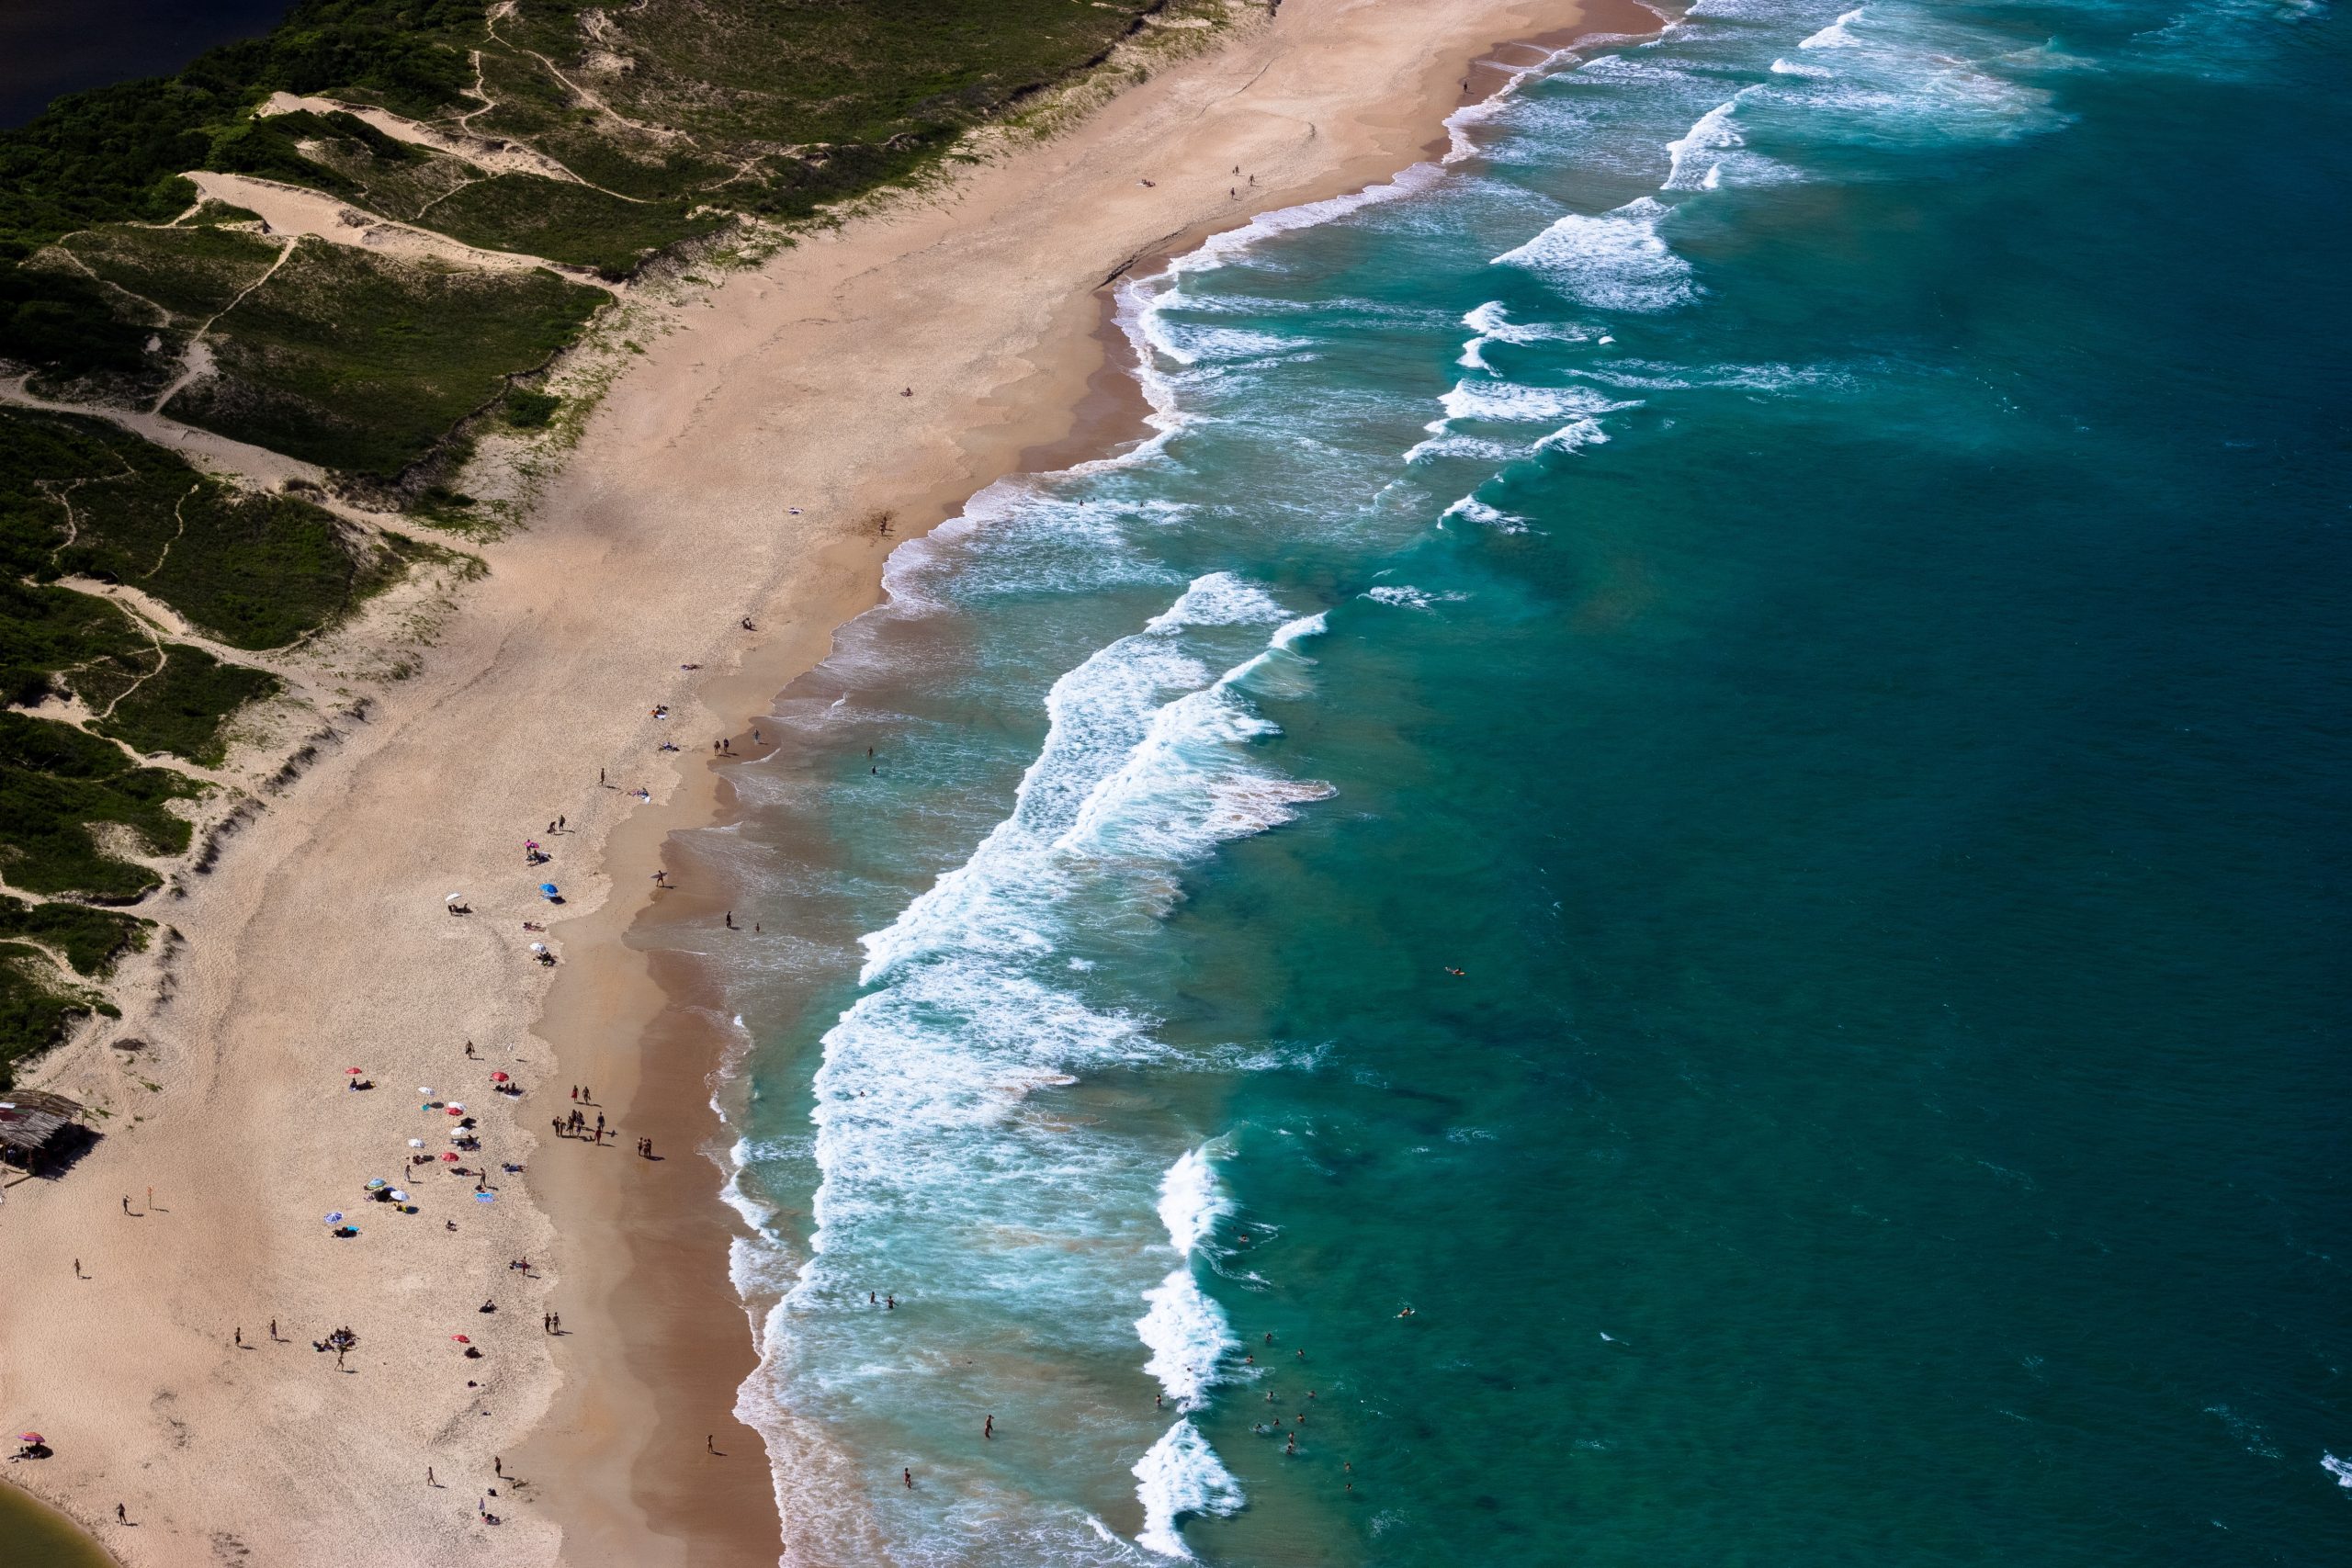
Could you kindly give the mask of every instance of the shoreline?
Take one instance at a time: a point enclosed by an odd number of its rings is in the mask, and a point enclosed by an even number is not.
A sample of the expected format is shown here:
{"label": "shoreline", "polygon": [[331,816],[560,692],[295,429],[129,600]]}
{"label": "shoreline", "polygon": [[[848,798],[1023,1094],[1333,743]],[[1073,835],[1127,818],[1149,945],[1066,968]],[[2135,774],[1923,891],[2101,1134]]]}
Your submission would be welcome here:
{"label": "shoreline", "polygon": [[[729,1554],[755,1547],[739,1517],[721,1521],[707,1514],[722,1495],[789,1536],[773,1497],[763,1509],[744,1503],[740,1471],[715,1486],[691,1437],[714,1426],[762,1441],[734,1413],[738,1387],[762,1362],[754,1347],[772,1298],[745,1300],[730,1279],[731,1245],[746,1235],[745,1223],[713,1189],[695,1195],[673,1188],[656,1222],[633,1234],[619,1280],[633,1304],[658,1296],[654,1313],[621,1328],[616,1361],[679,1371],[704,1394],[664,1404],[628,1477],[646,1530],[674,1538],[699,1525],[698,1540]],[[1450,132],[1413,143],[1418,159],[1398,159],[1388,150],[1361,152],[1322,180],[1279,190],[1231,215],[1198,221],[1138,251],[1091,293],[1095,321],[1084,338],[1085,374],[1062,377],[1068,429],[980,468],[976,484],[861,562],[858,590],[821,637],[795,637],[783,657],[761,648],[705,695],[713,710],[754,716],[728,731],[738,741],[831,652],[839,626],[883,603],[882,565],[890,550],[958,514],[970,497],[1003,477],[1057,471],[1111,456],[1152,434],[1133,344],[1118,321],[1120,287],[1261,216],[1356,193],[1453,149]],[[718,1098],[743,1086],[729,1071],[751,1049],[726,1007],[725,989],[684,953],[623,947],[632,932],[670,934],[717,924],[718,913],[740,906],[741,890],[693,888],[670,852],[674,831],[730,826],[741,819],[723,764],[712,761],[688,788],[703,816],[658,829],[659,843],[614,851],[645,879],[657,863],[673,879],[668,890],[641,895],[628,919],[599,922],[597,993],[612,992],[608,965],[638,965],[625,1012],[634,1022],[635,1059],[681,1059],[692,1072],[675,1079],[632,1077],[628,1122],[658,1133],[718,1167],[722,1182],[731,1182],[732,1120]],[[1589,39],[1655,33],[1665,19],[1634,0],[1566,0],[1575,23],[1492,42],[1457,66],[1440,54],[1430,62],[1430,90],[1401,124],[1426,127],[1510,88],[1536,61]],[[679,1354],[671,1335],[708,1331],[729,1310],[747,1315],[751,1337],[730,1355],[716,1348],[702,1361]],[[585,1011],[589,985],[558,985],[541,1028],[559,1036]],[[673,1272],[699,1241],[703,1285],[681,1292]],[[729,761],[763,761],[778,748],[773,743],[739,751]],[[1506,62],[1495,58],[1515,49],[1533,51],[1536,60]],[[717,1367],[741,1370],[720,1386]],[[1442,84],[1461,70],[1459,88]]]}
{"label": "shoreline", "polygon": [[[21,1477],[132,1568],[207,1560],[359,1564],[462,1560],[630,1564],[775,1561],[779,1516],[763,1450],[731,1417],[735,1388],[756,1361],[727,1266],[741,1224],[699,1161],[716,1132],[706,1083],[729,1043],[693,1006],[694,966],[628,948],[637,923],[695,920],[687,893],[639,897],[673,831],[716,820],[730,796],[719,768],[675,765],[767,707],[878,594],[882,559],[1003,474],[1066,465],[1115,440],[1134,382],[1103,349],[1102,281],[1254,215],[1359,189],[1409,165],[1493,39],[1540,37],[1614,0],[1473,0],[1435,17],[1396,0],[1295,0],[1093,108],[1071,129],[813,238],[684,305],[610,392],[526,530],[481,547],[488,575],[463,592],[414,673],[344,714],[300,784],[268,798],[209,874],[153,910],[186,937],[154,960],[153,995],[40,1066],[39,1082],[101,1109],[105,1136],[62,1179],[12,1188],[0,1225],[19,1289],[0,1303],[0,1342],[44,1350],[0,1362],[0,1409],[50,1434],[58,1454]],[[483,1123],[492,1203],[431,1173],[413,1174],[422,1214],[366,1213],[360,1237],[332,1242],[317,1222],[447,1126],[408,1089],[464,1098]],[[658,1162],[534,1133],[584,1080],[627,1135],[655,1138]],[[517,865],[518,840],[562,814],[549,866]],[[306,1344],[348,1322],[362,1343],[345,1369]],[[545,972],[525,952],[522,919],[544,919],[560,964]],[[1228,162],[1262,175],[1252,204],[1217,190]],[[511,1105],[489,1093],[493,1065],[528,1091]],[[362,1066],[379,1091],[344,1093],[343,1066]],[[528,1327],[533,1310],[565,1314],[561,1338]],[[478,912],[452,920],[439,905],[456,887]],[[543,877],[564,885],[560,910],[529,891]]]}

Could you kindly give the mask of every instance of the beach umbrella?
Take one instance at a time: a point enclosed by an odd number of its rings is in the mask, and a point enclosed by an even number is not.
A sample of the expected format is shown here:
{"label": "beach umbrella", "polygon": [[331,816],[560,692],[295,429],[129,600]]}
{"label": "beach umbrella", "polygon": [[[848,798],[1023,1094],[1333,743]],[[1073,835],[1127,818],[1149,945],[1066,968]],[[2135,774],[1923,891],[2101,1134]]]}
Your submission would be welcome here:
{"label": "beach umbrella", "polygon": [[551,897],[559,895],[559,891],[557,886],[551,883],[542,883],[539,886],[539,891],[542,896]]}
{"label": "beach umbrella", "polygon": [[450,1101],[447,1106],[453,1113],[462,1113],[465,1109],[464,1103],[459,1101]]}
{"label": "beach umbrella", "polygon": [[463,894],[457,892],[452,892],[445,897],[445,904],[454,904],[463,901]]}
{"label": "beach umbrella", "polygon": [[475,1200],[478,1203],[491,1203],[495,1201],[495,1194],[484,1191],[476,1193]]}
{"label": "beach umbrella", "polygon": [[370,1191],[382,1190],[388,1187],[389,1183],[383,1179],[370,1179],[366,1184],[366,1190]]}
{"label": "beach umbrella", "polygon": [[446,1152],[440,1156],[442,1162],[455,1164],[459,1157],[455,1152]]}
{"label": "beach umbrella", "polygon": [[347,1076],[360,1076],[363,1071],[362,1067],[353,1066],[345,1069]]}
{"label": "beach umbrella", "polygon": [[422,1138],[412,1138],[407,1141],[408,1146],[413,1149],[422,1149],[426,1145]]}
{"label": "beach umbrella", "polygon": [[324,1216],[324,1223],[332,1224],[341,1224],[345,1216],[340,1212],[332,1212]]}
{"label": "beach umbrella", "polygon": [[18,1434],[18,1440],[25,1443],[38,1445],[43,1443],[45,1439],[40,1432],[24,1432]]}
{"label": "beach umbrella", "polygon": [[393,1201],[400,1202],[405,1202],[409,1201],[409,1194],[398,1189],[394,1189],[390,1191],[389,1195]]}
{"label": "beach umbrella", "polygon": [[419,1086],[417,1091],[420,1095],[430,1097],[433,1091],[429,1086]]}
{"label": "beach umbrella", "polygon": [[452,1336],[453,1341],[462,1344],[467,1344],[470,1343],[469,1337],[463,1334],[457,1334]]}
{"label": "beach umbrella", "polygon": [[534,942],[529,945],[529,951],[536,955],[543,955],[548,951],[545,943],[539,942]]}
{"label": "beach umbrella", "polygon": [[492,1081],[503,1083],[509,1080],[509,1075],[503,1071],[495,1071],[490,1075]]}

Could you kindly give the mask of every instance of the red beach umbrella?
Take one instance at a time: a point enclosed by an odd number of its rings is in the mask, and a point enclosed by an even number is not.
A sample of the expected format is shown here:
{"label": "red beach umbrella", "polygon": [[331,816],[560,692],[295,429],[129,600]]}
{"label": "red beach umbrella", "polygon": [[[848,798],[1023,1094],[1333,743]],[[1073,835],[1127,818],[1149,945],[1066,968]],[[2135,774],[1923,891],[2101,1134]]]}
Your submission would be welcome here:
{"label": "red beach umbrella", "polygon": [[459,1157],[455,1152],[446,1152],[440,1156],[443,1163],[456,1163]]}
{"label": "red beach umbrella", "polygon": [[36,1432],[24,1432],[18,1434],[18,1438],[21,1442],[37,1445],[41,1444],[44,1440],[42,1434]]}
{"label": "red beach umbrella", "polygon": [[453,1341],[462,1344],[470,1343],[469,1337],[463,1334],[457,1334],[452,1336]]}
{"label": "red beach umbrella", "polygon": [[495,1071],[490,1075],[492,1081],[501,1083],[509,1081],[509,1075],[503,1071]]}
{"label": "red beach umbrella", "polygon": [[346,1068],[346,1076],[361,1076],[363,1069],[356,1066]]}

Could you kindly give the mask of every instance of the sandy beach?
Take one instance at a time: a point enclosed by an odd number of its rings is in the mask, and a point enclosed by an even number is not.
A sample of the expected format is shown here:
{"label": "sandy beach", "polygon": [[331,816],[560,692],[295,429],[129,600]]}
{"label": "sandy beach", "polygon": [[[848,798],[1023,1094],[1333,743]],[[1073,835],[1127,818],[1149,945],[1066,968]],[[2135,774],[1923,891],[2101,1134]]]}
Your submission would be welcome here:
{"label": "sandy beach", "polygon": [[[1104,283],[1129,265],[1264,211],[1358,188],[1422,156],[1451,107],[1501,80],[1470,69],[1503,41],[1654,27],[1646,11],[1571,0],[1288,0],[1276,15],[1130,89],[1064,133],[787,251],[687,306],[610,392],[527,528],[496,543],[412,677],[373,692],[302,777],[226,843],[216,869],[152,911],[183,936],[163,983],[93,1039],[39,1066],[28,1081],[107,1108],[102,1141],[62,1179],[12,1185],[0,1210],[0,1417],[47,1434],[56,1457],[9,1474],[73,1515],[128,1564],[724,1563],[775,1562],[784,1532],[761,1439],[729,1414],[756,1353],[725,1257],[737,1218],[718,1201],[708,1081],[725,1041],[685,973],[663,974],[624,942],[636,919],[717,922],[723,889],[649,895],[666,835],[726,812],[722,737],[749,755],[748,725],[877,592],[882,558],[1003,473],[1063,463],[1133,434],[1136,409],[1103,341]],[[452,1100],[480,1120],[483,1149],[458,1161],[487,1184],[405,1162],[447,1148]],[[612,1130],[599,1145],[553,1135],[579,1085]],[[372,1177],[408,1182],[418,1213],[363,1201]],[[359,1342],[340,1366],[312,1342],[347,1324]],[[544,921],[558,964],[534,963],[524,920]],[[361,1234],[332,1239],[328,1212],[348,1213]]]}

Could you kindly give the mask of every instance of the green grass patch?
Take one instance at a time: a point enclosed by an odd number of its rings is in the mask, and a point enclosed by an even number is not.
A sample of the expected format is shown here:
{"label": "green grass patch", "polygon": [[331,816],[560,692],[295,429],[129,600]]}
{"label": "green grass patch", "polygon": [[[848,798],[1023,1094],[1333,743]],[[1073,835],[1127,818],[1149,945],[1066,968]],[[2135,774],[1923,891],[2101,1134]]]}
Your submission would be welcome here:
{"label": "green grass patch", "polygon": [[687,237],[715,230],[720,220],[709,218],[688,221],[681,202],[634,203],[589,186],[524,174],[506,174],[469,186],[435,206],[428,216],[431,226],[464,242],[486,248],[515,252],[594,269],[617,278],[633,271],[646,254]]}
{"label": "green grass patch", "polygon": [[264,276],[279,254],[279,247],[243,231],[216,227],[153,228],[117,225],[76,233],[63,242],[63,248],[101,278],[150,301],[191,327],[226,309],[235,297]]}
{"label": "green grass patch", "polygon": [[104,978],[123,953],[144,944],[152,923],[122,912],[68,902],[32,903],[0,894],[0,938],[17,938],[37,942],[62,954],[75,972],[86,977]]}
{"label": "green grass patch", "polygon": [[514,427],[523,429],[537,429],[546,427],[563,405],[561,397],[519,387],[508,392],[503,411],[507,423]]}
{"label": "green grass patch", "polygon": [[0,942],[0,1090],[13,1086],[16,1067],[60,1043],[76,1022],[95,1011],[96,1000],[64,986],[39,950],[17,943]]}
{"label": "green grass patch", "polygon": [[114,698],[112,709],[92,725],[98,733],[121,740],[142,754],[169,753],[211,768],[224,761],[228,748],[223,731],[227,719],[247,704],[276,694],[280,683],[267,671],[223,662],[202,649],[186,645],[165,644],[161,670],[153,670],[156,657],[152,651],[147,660],[151,672]]}
{"label": "green grass patch", "polygon": [[325,510],[291,495],[250,492],[194,469],[174,454],[99,420],[0,408],[0,572],[40,580],[79,573],[142,588],[222,643],[254,649],[281,646],[314,630],[389,579],[398,565],[352,536]]}
{"label": "green grass patch", "polygon": [[127,664],[150,655],[151,642],[117,606],[87,594],[49,585],[0,578],[0,705],[31,706],[62,689],[61,672],[76,667],[119,660]]}
{"label": "green grass patch", "polygon": [[203,786],[181,773],[134,764],[112,743],[63,724],[0,711],[0,875],[12,886],[48,896],[70,896],[101,903],[130,903],[160,885],[158,874],[113,852],[122,839],[149,855],[176,854],[187,849],[190,823],[164,809],[167,802],[197,796]]}
{"label": "green grass patch", "polygon": [[215,323],[218,374],[182,390],[166,410],[174,417],[340,470],[390,479],[425,456],[457,421],[495,399],[509,376],[542,366],[609,297],[547,272],[490,273],[396,260],[306,238],[277,273]]}

